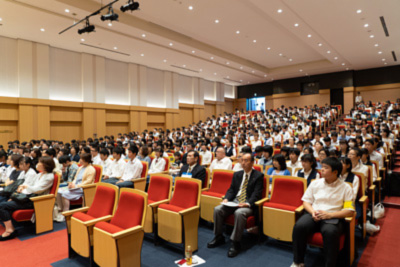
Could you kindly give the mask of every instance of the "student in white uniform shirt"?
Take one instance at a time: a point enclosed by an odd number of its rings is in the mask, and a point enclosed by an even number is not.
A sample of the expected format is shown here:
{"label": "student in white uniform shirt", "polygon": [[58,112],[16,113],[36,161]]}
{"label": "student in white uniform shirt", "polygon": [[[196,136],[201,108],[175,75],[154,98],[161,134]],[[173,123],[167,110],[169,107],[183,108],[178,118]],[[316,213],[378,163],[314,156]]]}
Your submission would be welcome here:
{"label": "student in white uniform shirt", "polygon": [[20,162],[19,165],[19,167],[21,171],[20,176],[19,174],[18,179],[27,179],[29,180],[34,178],[37,174],[32,165],[32,159],[29,157],[23,157]]}
{"label": "student in white uniform shirt", "polygon": [[124,172],[126,163],[122,155],[124,151],[125,150],[121,147],[115,147],[113,150],[113,157],[114,159],[110,165],[110,171],[108,175],[104,175],[102,181],[103,182],[111,183],[119,181],[119,180],[122,176]]}
{"label": "student in white uniform shirt", "polygon": [[91,146],[92,163],[94,165],[101,165],[101,160],[99,152],[99,147],[96,145],[92,145],[94,146]]}
{"label": "student in white uniform shirt", "polygon": [[100,151],[100,158],[101,160],[99,165],[102,166],[103,170],[102,173],[103,177],[106,176],[110,176],[111,174],[111,165],[113,161],[109,158],[110,154],[108,150],[109,149],[103,148]]}
{"label": "student in white uniform shirt", "polygon": [[372,139],[367,139],[365,142],[365,147],[369,152],[370,160],[373,161],[378,161],[379,165],[379,169],[380,168],[384,167],[383,161],[383,157],[379,152],[375,151],[376,146],[376,142]]}
{"label": "student in white uniform shirt", "polygon": [[298,168],[302,168],[302,165],[300,159],[299,161],[300,151],[298,148],[291,148],[289,152],[289,156],[290,160],[286,162],[287,167],[290,167],[292,170],[291,176],[296,176],[296,172],[295,169]]}
{"label": "student in white uniform shirt", "polygon": [[367,166],[364,165],[361,161],[362,153],[360,149],[358,148],[351,148],[348,153],[348,157],[351,161],[352,163],[352,168],[351,172],[354,173],[356,172],[361,173],[365,176],[365,182],[366,186],[368,184],[368,180],[367,180],[369,176],[368,175],[369,170]]}
{"label": "student in white uniform shirt", "polygon": [[155,156],[156,156],[153,160],[149,170],[148,173],[150,174],[162,172],[164,171],[166,162],[164,158],[162,156],[164,152],[161,148],[157,148],[153,151],[155,151]]}
{"label": "student in white uniform shirt", "polygon": [[304,266],[304,260],[307,248],[307,239],[316,231],[320,231],[324,240],[324,250],[325,266],[336,266],[336,262],[339,254],[340,237],[344,230],[344,218],[353,216],[355,210],[353,200],[353,192],[350,186],[338,178],[342,171],[342,164],[337,158],[326,158],[322,163],[322,175],[323,179],[314,180],[307,189],[302,198],[304,207],[306,211],[295,224],[293,231],[293,243],[294,261],[291,267]]}
{"label": "student in white uniform shirt", "polygon": [[212,158],[212,154],[207,148],[207,146],[205,142],[204,141],[201,145],[199,154],[202,158],[202,165],[207,165],[211,164]]}
{"label": "student in white uniform shirt", "polygon": [[[125,164],[124,170],[122,175],[119,179],[111,178],[104,181],[105,183],[109,183],[117,185],[120,188],[125,187],[130,188],[134,188],[134,184],[132,180],[140,178],[143,168],[143,166],[140,160],[136,157],[138,152],[138,149],[136,145],[131,145],[128,150],[128,157],[129,161]],[[121,157],[120,161],[123,158]]]}
{"label": "student in white uniform shirt", "polygon": [[210,166],[210,172],[212,173],[213,170],[217,169],[232,170],[232,162],[227,156],[226,158],[225,149],[221,146],[222,147],[218,147],[216,151],[216,157],[212,162]]}

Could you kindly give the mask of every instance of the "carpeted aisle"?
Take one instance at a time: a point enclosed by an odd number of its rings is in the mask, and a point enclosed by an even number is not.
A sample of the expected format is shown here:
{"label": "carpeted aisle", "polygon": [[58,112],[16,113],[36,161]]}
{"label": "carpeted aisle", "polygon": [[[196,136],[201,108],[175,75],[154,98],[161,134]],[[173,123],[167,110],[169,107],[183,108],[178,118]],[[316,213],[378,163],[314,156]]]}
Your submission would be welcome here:
{"label": "carpeted aisle", "polygon": [[369,238],[368,243],[364,251],[358,264],[359,267],[382,267],[380,266],[391,267],[400,266],[400,262],[399,258],[400,252],[400,234],[399,230],[400,220],[400,209],[392,208],[385,208],[385,217],[377,221],[377,224],[381,226],[381,231],[377,234]]}

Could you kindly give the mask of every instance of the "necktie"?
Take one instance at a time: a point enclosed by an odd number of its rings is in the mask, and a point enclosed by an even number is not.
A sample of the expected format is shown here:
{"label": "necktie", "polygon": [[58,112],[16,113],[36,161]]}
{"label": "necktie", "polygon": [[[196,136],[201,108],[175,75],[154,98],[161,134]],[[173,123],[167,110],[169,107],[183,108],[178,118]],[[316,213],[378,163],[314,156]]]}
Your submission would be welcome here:
{"label": "necktie", "polygon": [[245,176],[245,180],[242,186],[240,195],[239,195],[238,199],[239,203],[244,203],[246,200],[246,194],[249,177],[247,173]]}
{"label": "necktie", "polygon": [[190,167],[189,165],[188,172],[189,173],[191,173],[192,169],[191,165]]}

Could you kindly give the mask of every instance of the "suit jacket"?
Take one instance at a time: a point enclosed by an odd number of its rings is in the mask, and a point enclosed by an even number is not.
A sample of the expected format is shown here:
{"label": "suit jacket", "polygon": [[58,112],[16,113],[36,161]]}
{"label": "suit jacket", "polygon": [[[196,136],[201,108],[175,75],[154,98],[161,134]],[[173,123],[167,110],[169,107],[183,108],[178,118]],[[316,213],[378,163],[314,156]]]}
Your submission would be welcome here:
{"label": "suit jacket", "polygon": [[[206,169],[200,165],[199,164],[195,164],[197,165],[192,169],[192,178],[194,178],[198,179],[202,181],[202,188],[205,183],[206,175]],[[189,166],[190,165],[186,164],[184,165],[183,165],[180,171],[178,176],[181,177],[183,173],[187,173]]]}
{"label": "suit jacket", "polygon": [[[83,174],[82,181],[77,187],[81,187],[83,185],[90,184],[94,182],[95,178],[96,172],[95,168],[91,165],[88,165],[85,170]],[[73,182],[75,185],[79,172],[81,171],[83,167],[81,165],[77,171]]]}
{"label": "suit jacket", "polygon": [[[254,203],[262,198],[263,182],[264,177],[263,173],[253,169],[250,176],[247,187],[246,194],[246,203],[249,203],[251,208],[254,208]],[[226,194],[225,197],[228,201],[233,201],[236,197],[240,189],[244,173],[244,171],[240,171],[234,173],[231,185]]]}

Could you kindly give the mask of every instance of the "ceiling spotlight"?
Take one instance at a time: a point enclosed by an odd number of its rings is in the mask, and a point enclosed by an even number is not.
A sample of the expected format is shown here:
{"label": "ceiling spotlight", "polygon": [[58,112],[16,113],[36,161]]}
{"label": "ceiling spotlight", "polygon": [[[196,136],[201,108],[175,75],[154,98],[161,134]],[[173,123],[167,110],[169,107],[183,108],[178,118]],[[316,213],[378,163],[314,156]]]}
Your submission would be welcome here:
{"label": "ceiling spotlight", "polygon": [[383,57],[382,61],[386,61],[385,57],[384,59]]}
{"label": "ceiling spotlight", "polygon": [[281,54],[280,52],[279,56],[283,56],[282,52]]}
{"label": "ceiling spotlight", "polygon": [[46,30],[43,28],[39,29],[43,32]]}
{"label": "ceiling spotlight", "polygon": [[370,24],[364,24],[364,26],[366,29],[369,25]]}
{"label": "ceiling spotlight", "polygon": [[144,54],[142,52],[141,56],[144,57]]}
{"label": "ceiling spotlight", "polygon": [[384,62],[384,65],[387,65],[387,62]]}
{"label": "ceiling spotlight", "polygon": [[195,52],[193,49],[192,53],[194,54]]}
{"label": "ceiling spotlight", "polygon": [[167,61],[168,60],[164,59],[163,62],[166,63]]}
{"label": "ceiling spotlight", "polygon": [[294,26],[297,27],[300,25],[297,23],[295,23]]}
{"label": "ceiling spotlight", "polygon": [[226,62],[227,65],[231,64],[229,63],[231,62]]}
{"label": "ceiling spotlight", "polygon": [[189,10],[193,10],[193,6],[189,6],[188,8]]}
{"label": "ceiling spotlight", "polygon": [[240,69],[243,69],[243,66],[240,66]]}
{"label": "ceiling spotlight", "polygon": [[268,46],[267,50],[271,50],[270,46],[269,48]]}
{"label": "ceiling spotlight", "polygon": [[376,47],[377,47],[380,45],[378,44],[373,45]]}
{"label": "ceiling spotlight", "polygon": [[0,21],[2,21],[2,18],[0,18]]}
{"label": "ceiling spotlight", "polygon": [[134,2],[134,0],[129,0],[127,4],[122,6],[121,6],[120,10],[123,12],[130,11],[134,11],[138,9],[139,9],[139,4],[138,2]]}
{"label": "ceiling spotlight", "polygon": [[267,77],[267,74],[265,74],[264,77]]}
{"label": "ceiling spotlight", "polygon": [[313,36],[310,34],[308,34],[307,37],[310,38]]}
{"label": "ceiling spotlight", "polygon": [[374,38],[374,35],[370,35],[370,38]]}
{"label": "ceiling spotlight", "polygon": [[142,37],[145,38],[146,36],[146,34],[142,34]]}
{"label": "ceiling spotlight", "polygon": [[255,73],[254,69],[253,71],[252,69],[252,73]]}
{"label": "ceiling spotlight", "polygon": [[294,60],[290,58],[289,60],[290,62]]}
{"label": "ceiling spotlight", "polygon": [[212,60],[214,60],[214,57],[209,58]]}
{"label": "ceiling spotlight", "polygon": [[332,52],[328,50],[327,53],[330,54]]}
{"label": "ceiling spotlight", "polygon": [[278,9],[277,11],[278,13],[282,13],[284,11],[282,9]]}
{"label": "ceiling spotlight", "polygon": [[119,48],[115,47],[114,46],[114,50],[117,50]]}
{"label": "ceiling spotlight", "polygon": [[218,25],[219,21],[218,19],[214,21],[216,22],[214,23],[217,23]]}
{"label": "ceiling spotlight", "polygon": [[299,72],[302,72],[304,70],[300,69]]}
{"label": "ceiling spotlight", "polygon": [[84,42],[85,40],[86,39],[81,39],[81,42]]}
{"label": "ceiling spotlight", "polygon": [[317,45],[321,47],[322,45],[322,43],[320,43]]}
{"label": "ceiling spotlight", "polygon": [[108,26],[111,27],[112,25],[111,21],[109,24],[108,22]]}
{"label": "ceiling spotlight", "polygon": [[186,68],[186,65],[183,65],[184,68]]}
{"label": "ceiling spotlight", "polygon": [[258,40],[253,40],[253,43],[256,43],[257,41]]}
{"label": "ceiling spotlight", "polygon": [[343,63],[342,62],[342,66],[345,66],[347,64]]}
{"label": "ceiling spotlight", "polygon": [[360,10],[357,10],[357,12],[358,14],[362,13],[362,10],[358,9]]}
{"label": "ceiling spotlight", "polygon": [[231,76],[227,76],[228,80],[230,77]]}
{"label": "ceiling spotlight", "polygon": [[108,14],[104,15],[101,16],[101,20],[104,21],[108,20],[113,21],[118,21],[118,19],[119,15],[114,13],[113,7],[111,5],[108,10]]}
{"label": "ceiling spotlight", "polygon": [[214,75],[217,75],[217,73],[214,73]]}
{"label": "ceiling spotlight", "polygon": [[169,43],[169,46],[173,46],[173,43]]}
{"label": "ceiling spotlight", "polygon": [[382,54],[382,51],[379,51],[378,54]]}
{"label": "ceiling spotlight", "polygon": [[68,13],[71,11],[69,9],[65,9],[65,12]]}
{"label": "ceiling spotlight", "polygon": [[201,72],[202,72],[202,69],[198,70]]}
{"label": "ceiling spotlight", "polygon": [[334,57],[334,60],[337,60],[338,58],[339,57]]}
{"label": "ceiling spotlight", "polygon": [[78,34],[87,33],[93,32],[95,30],[95,26],[94,25],[90,25],[89,19],[87,19],[86,22],[86,26],[83,28],[78,30]]}
{"label": "ceiling spotlight", "polygon": [[349,68],[346,68],[346,70],[349,70]]}
{"label": "ceiling spotlight", "polygon": [[236,34],[240,34],[240,31],[236,31]]}

